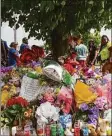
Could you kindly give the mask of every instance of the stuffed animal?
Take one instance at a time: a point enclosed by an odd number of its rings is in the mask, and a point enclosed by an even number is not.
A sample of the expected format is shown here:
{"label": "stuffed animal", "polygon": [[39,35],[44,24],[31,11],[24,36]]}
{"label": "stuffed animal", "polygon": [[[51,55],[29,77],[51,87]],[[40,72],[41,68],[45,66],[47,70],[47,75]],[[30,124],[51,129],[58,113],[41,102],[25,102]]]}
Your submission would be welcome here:
{"label": "stuffed animal", "polygon": [[111,136],[112,134],[110,124],[107,120],[99,118],[98,123],[99,121],[99,127],[97,133],[98,136]]}
{"label": "stuffed animal", "polygon": [[95,126],[91,124],[88,124],[88,128],[90,132],[89,135],[90,136],[98,136],[96,130]]}

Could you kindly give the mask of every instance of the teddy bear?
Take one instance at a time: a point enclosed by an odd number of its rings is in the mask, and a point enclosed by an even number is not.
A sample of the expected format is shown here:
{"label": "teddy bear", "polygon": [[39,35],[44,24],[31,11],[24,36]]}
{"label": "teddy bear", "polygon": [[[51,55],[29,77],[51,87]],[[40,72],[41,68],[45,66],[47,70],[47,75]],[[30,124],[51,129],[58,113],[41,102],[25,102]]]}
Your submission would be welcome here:
{"label": "teddy bear", "polygon": [[89,136],[100,136],[98,135],[97,134],[96,129],[94,125],[90,124],[88,124],[89,134]]}
{"label": "teddy bear", "polygon": [[99,127],[97,129],[97,136],[111,136],[112,135],[111,130],[110,124],[108,120],[100,118],[99,117],[98,124],[99,122]]}

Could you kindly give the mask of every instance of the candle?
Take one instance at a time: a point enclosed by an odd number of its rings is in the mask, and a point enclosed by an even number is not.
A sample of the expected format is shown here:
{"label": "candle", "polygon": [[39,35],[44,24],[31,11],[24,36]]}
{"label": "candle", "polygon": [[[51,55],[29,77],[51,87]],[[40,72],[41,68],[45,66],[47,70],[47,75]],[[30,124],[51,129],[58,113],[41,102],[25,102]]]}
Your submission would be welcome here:
{"label": "candle", "polygon": [[44,134],[44,130],[42,125],[38,125],[37,128],[37,135],[40,136],[46,136]]}
{"label": "candle", "polygon": [[46,125],[45,130],[45,136],[50,136],[51,134],[51,133],[50,130],[51,132],[50,125]]}
{"label": "candle", "polygon": [[53,124],[51,127],[51,136],[56,136],[56,132],[57,134],[56,129],[56,124]]}
{"label": "candle", "polygon": [[74,136],[80,136],[80,126],[79,121],[76,121],[74,125]]}
{"label": "candle", "polygon": [[78,127],[74,127],[74,136],[80,136],[80,127],[76,126]]}

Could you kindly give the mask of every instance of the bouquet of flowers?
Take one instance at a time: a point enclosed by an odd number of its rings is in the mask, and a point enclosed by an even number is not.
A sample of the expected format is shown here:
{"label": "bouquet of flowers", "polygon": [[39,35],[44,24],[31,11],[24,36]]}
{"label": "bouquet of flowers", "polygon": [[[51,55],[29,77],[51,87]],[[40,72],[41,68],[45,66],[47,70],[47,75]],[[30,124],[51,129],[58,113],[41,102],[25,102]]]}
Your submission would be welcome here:
{"label": "bouquet of flowers", "polygon": [[2,121],[2,126],[6,125],[7,127],[8,125],[11,130],[13,126],[17,126],[19,125],[21,127],[25,125],[26,124],[22,124],[27,120],[27,118],[31,117],[32,113],[32,110],[28,108],[29,104],[26,100],[21,97],[16,97],[9,99],[6,105],[6,108],[3,112],[2,110],[2,116],[1,116],[2,118],[1,123]]}
{"label": "bouquet of flowers", "polygon": [[53,106],[53,105],[50,104],[52,103],[47,102],[43,103],[38,107],[36,111],[35,116],[37,119],[37,125],[38,123],[41,124],[41,123],[43,124],[47,123],[46,124],[51,122],[54,121],[52,122],[58,121],[59,117],[59,109],[58,108]]}
{"label": "bouquet of flowers", "polygon": [[99,110],[96,105],[92,104],[94,103],[88,104],[84,103],[80,105],[79,109],[76,113],[75,119],[78,120],[84,120],[82,121],[89,123],[87,124],[91,124],[95,126],[96,128],[97,124],[97,121],[99,117]]}

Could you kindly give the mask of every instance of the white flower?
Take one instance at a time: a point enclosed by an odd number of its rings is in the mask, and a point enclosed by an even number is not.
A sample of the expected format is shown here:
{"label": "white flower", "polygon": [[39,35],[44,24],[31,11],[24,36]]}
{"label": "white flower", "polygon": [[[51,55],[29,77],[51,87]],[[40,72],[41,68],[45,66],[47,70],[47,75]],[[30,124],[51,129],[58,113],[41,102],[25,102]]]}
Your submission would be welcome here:
{"label": "white flower", "polygon": [[52,105],[50,104],[52,103],[47,102],[42,104],[37,108],[36,115],[37,120],[39,117],[42,121],[43,122],[48,123],[49,120],[57,121],[59,118],[59,110],[57,110],[57,108]]}

